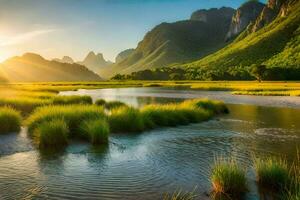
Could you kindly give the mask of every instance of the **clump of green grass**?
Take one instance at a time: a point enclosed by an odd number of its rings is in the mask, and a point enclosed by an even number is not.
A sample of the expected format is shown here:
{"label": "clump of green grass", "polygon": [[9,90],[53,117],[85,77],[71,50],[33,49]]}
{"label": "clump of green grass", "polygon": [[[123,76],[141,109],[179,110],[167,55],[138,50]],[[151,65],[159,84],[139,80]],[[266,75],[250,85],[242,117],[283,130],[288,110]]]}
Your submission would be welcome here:
{"label": "clump of green grass", "polygon": [[211,178],[210,176],[211,179],[213,190],[214,195],[227,195],[233,197],[239,197],[243,195],[247,190],[246,178],[245,171],[242,167],[240,167],[234,159],[227,160],[222,158],[218,158],[215,162],[213,168],[212,166]]}
{"label": "clump of green grass", "polygon": [[8,106],[13,108],[19,111],[24,115],[28,115],[30,113],[35,109],[38,107],[39,107],[51,104],[53,102],[49,99],[30,98],[26,97],[17,97],[13,98],[4,98],[0,99],[0,106]]}
{"label": "clump of green grass", "polygon": [[257,181],[259,185],[267,189],[270,189],[275,191],[282,190],[284,189],[286,185],[290,180],[290,178],[288,166],[286,160],[278,158],[268,157],[270,158],[263,159],[255,158],[254,161],[254,166],[256,173],[257,177]]}
{"label": "clump of green grass", "polygon": [[107,102],[103,99],[97,99],[95,102],[96,105],[100,106],[104,106],[106,103]]}
{"label": "clump of green grass", "polygon": [[[145,123],[148,128],[163,126],[167,126],[186,125],[190,123],[194,123],[204,121],[212,117],[216,113],[209,108],[204,107],[197,105],[204,100],[188,100],[181,103],[176,103],[161,105],[150,105],[146,106],[141,109],[142,114],[145,119],[146,123]],[[225,110],[217,109],[220,113]]]}
{"label": "clump of green grass", "polygon": [[106,119],[95,119],[97,120],[92,120],[84,121],[81,125],[81,129],[84,135],[83,137],[86,137],[91,143],[95,145],[102,144],[107,144],[108,142],[108,138],[110,131],[109,125]]}
{"label": "clump of green grass", "polygon": [[127,106],[126,104],[120,101],[108,101],[110,102],[106,102],[104,105],[105,108],[109,110],[110,110],[121,107]]}
{"label": "clump of green grass", "polygon": [[93,102],[92,103],[92,98],[89,96],[81,96],[74,95],[70,96],[57,96],[53,97],[53,104],[57,105],[57,104],[61,105],[76,104],[92,104]]}
{"label": "clump of green grass", "polygon": [[117,108],[111,110],[111,113],[108,118],[109,124],[112,132],[139,132],[144,130],[145,128],[143,119],[141,114],[139,110],[132,107],[124,106]]}
{"label": "clump of green grass", "polygon": [[35,130],[34,134],[36,141],[41,149],[48,148],[58,149],[59,148],[66,145],[68,142],[69,129],[66,122],[62,119],[53,119],[53,120],[41,123],[38,126]]}
{"label": "clump of green grass", "polygon": [[203,109],[209,110],[215,113],[215,114],[228,113],[229,113],[229,111],[225,104],[223,102],[219,101],[204,99],[200,99],[202,100],[192,100],[193,103],[198,107],[205,108]]}
{"label": "clump of green grass", "polygon": [[21,113],[12,108],[8,107],[4,107],[0,108],[0,134],[2,134],[12,132],[17,132],[20,130],[22,118],[21,117]]}
{"label": "clump of green grass", "polygon": [[29,133],[33,133],[34,129],[41,123],[50,121],[54,119],[63,119],[67,124],[71,132],[71,134],[76,136],[81,132],[79,127],[82,122],[88,120],[104,118],[105,114],[103,108],[95,105],[59,105],[51,106],[41,107],[37,109],[27,118],[26,123]]}

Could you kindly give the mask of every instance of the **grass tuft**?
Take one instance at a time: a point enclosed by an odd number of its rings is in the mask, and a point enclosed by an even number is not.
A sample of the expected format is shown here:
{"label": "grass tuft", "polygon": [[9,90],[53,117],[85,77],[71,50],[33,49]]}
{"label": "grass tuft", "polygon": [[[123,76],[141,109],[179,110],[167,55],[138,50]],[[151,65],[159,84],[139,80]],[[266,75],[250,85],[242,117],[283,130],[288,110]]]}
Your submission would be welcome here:
{"label": "grass tuft", "polygon": [[11,132],[17,132],[20,130],[22,118],[21,117],[20,112],[19,112],[12,108],[8,107],[3,107],[1,108],[0,109],[0,134],[3,134]]}
{"label": "grass tuft", "polygon": [[111,102],[106,102],[104,105],[105,108],[109,110],[110,110],[121,107],[128,106],[126,104],[120,101],[109,101]]}
{"label": "grass tuft", "polygon": [[218,196],[219,195],[227,195],[233,197],[238,197],[244,194],[247,190],[245,171],[238,165],[236,161],[232,159],[228,160],[221,158],[216,159],[216,160],[212,169],[211,176],[211,180],[213,189],[213,193]]}
{"label": "grass tuft", "polygon": [[139,132],[144,130],[145,128],[143,119],[141,114],[139,110],[132,107],[122,106],[123,107],[116,108],[112,110],[111,109],[111,113],[108,118],[109,120],[109,124],[112,132]]}
{"label": "grass tuft", "polygon": [[277,158],[270,157],[270,158],[263,159],[255,158],[254,161],[254,166],[256,173],[257,177],[257,181],[259,185],[267,189],[270,189],[275,191],[282,190],[284,189],[286,185],[289,181],[290,176],[289,175],[289,171],[288,166],[286,160]]}
{"label": "grass tuft", "polygon": [[66,122],[64,120],[60,119],[55,119],[53,120],[41,123],[35,130],[34,134],[35,138],[36,141],[41,149],[48,148],[58,149],[63,146],[65,146],[68,142],[69,129]]}
{"label": "grass tuft", "polygon": [[96,105],[100,106],[104,106],[106,103],[107,102],[103,99],[97,99],[95,102]]}
{"label": "grass tuft", "polygon": [[92,104],[93,102],[92,103],[92,98],[89,96],[81,96],[73,95],[71,96],[57,96],[53,97],[53,104],[57,105],[61,105],[78,104]]}
{"label": "grass tuft", "polygon": [[81,129],[86,138],[93,144],[95,145],[100,144],[107,144],[110,131],[109,125],[106,119],[96,119],[96,120],[92,120],[84,121],[81,125]]}
{"label": "grass tuft", "polygon": [[33,133],[34,129],[40,124],[44,122],[50,121],[54,119],[63,119],[67,124],[70,129],[72,135],[77,136],[75,135],[80,135],[80,130],[79,125],[80,127],[81,122],[88,120],[97,119],[105,117],[105,115],[102,107],[97,106],[93,105],[59,105],[55,106],[51,106],[41,107],[37,109],[29,116],[25,122],[28,127],[29,133]]}

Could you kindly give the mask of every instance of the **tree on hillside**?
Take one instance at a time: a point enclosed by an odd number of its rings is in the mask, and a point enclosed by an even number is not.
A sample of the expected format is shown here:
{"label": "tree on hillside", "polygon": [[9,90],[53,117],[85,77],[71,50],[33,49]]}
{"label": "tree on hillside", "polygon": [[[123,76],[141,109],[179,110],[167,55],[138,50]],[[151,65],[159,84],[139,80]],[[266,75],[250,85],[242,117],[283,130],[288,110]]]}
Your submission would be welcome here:
{"label": "tree on hillside", "polygon": [[264,65],[252,65],[251,68],[251,74],[260,82],[261,82],[266,71],[266,66]]}

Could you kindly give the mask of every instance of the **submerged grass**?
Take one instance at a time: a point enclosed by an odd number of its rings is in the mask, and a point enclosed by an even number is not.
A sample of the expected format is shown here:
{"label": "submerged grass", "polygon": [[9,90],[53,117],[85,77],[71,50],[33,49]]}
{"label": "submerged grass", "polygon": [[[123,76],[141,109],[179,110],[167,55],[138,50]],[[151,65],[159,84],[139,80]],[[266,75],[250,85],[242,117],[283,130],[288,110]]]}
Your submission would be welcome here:
{"label": "submerged grass", "polygon": [[88,120],[83,122],[80,127],[83,135],[83,137],[87,138],[91,143],[95,145],[102,144],[107,144],[110,131],[109,125],[106,119],[98,119],[94,120]]}
{"label": "submerged grass", "polygon": [[62,119],[54,119],[50,121],[46,121],[38,125],[36,129],[35,128],[34,136],[39,148],[43,149],[47,148],[51,148],[58,149],[63,146],[65,146],[68,142],[69,129],[67,123]]}
{"label": "submerged grass", "polygon": [[11,132],[17,132],[20,130],[22,118],[20,112],[19,112],[12,108],[8,107],[1,107],[0,110],[0,134],[3,134]]}
{"label": "submerged grass", "polygon": [[241,197],[247,190],[247,188],[245,170],[240,166],[237,163],[234,159],[231,159],[227,160],[223,158],[217,158],[212,169],[211,175],[211,179],[213,190],[213,195],[217,196],[222,195],[226,195],[230,197]]}

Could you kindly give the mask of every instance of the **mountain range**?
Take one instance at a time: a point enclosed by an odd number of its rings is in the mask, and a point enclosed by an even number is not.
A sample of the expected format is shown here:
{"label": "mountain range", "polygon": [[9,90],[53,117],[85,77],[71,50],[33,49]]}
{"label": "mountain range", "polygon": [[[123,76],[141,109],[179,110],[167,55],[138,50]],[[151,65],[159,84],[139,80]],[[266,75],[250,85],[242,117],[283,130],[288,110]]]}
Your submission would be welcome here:
{"label": "mountain range", "polygon": [[216,70],[228,71],[234,67],[246,68],[254,64],[263,64],[270,68],[280,67],[283,68],[300,68],[300,4],[299,0],[269,0],[268,4],[264,6],[263,10],[257,18],[249,24],[245,30],[230,44],[224,48],[206,57],[194,62],[186,64],[185,67],[189,68],[211,70],[211,71]]}
{"label": "mountain range", "polygon": [[104,77],[108,77],[116,73],[130,73],[136,71],[148,69],[159,68],[171,64],[182,63],[198,59],[207,55],[223,47],[227,44],[225,39],[232,17],[236,11],[231,8],[224,7],[219,9],[199,10],[193,13],[190,19],[173,23],[163,23],[157,26],[146,34],[144,38],[127,58],[102,71],[101,73]]}
{"label": "mountain range", "polygon": [[[300,71],[300,0],[268,0],[267,5],[255,0],[249,0],[236,9],[227,7],[196,10],[189,19],[170,23],[161,23],[148,32],[135,48],[122,51],[117,56],[114,63],[104,59],[103,54],[99,53],[89,52],[83,61],[76,62],[70,56],[65,56],[61,59],[47,60],[36,54],[27,53],[20,57],[13,57],[0,64],[2,69],[0,75],[2,80],[6,79],[14,81],[78,81],[101,80],[100,76],[105,78],[109,78],[117,74],[132,74],[137,72],[150,71],[164,70],[172,73],[176,67],[176,73],[183,72],[186,79],[214,80],[251,79],[249,72],[252,65],[264,65],[269,69],[275,68],[275,73],[281,73],[282,69],[295,69]],[[292,74],[297,78],[294,72],[288,71]],[[280,76],[285,80],[286,76]]]}
{"label": "mountain range", "polygon": [[[133,72],[159,68],[172,67],[179,67],[183,69],[198,74],[192,78],[201,79],[211,79],[211,74],[217,74],[221,80],[223,74],[229,72],[233,77],[235,73],[248,73],[250,66],[254,64],[263,64],[268,67],[289,68],[296,68],[300,67],[299,45],[300,41],[299,35],[300,31],[300,5],[299,0],[269,0],[266,5],[256,0],[250,0],[241,5],[238,9],[226,8],[203,10],[199,10],[193,13],[190,19],[173,23],[164,23],[157,26],[149,32],[146,35],[129,57],[116,64],[113,65],[101,74],[105,77],[109,77],[117,73],[124,74],[129,74]],[[249,77],[240,74],[239,78]],[[209,74],[209,76],[201,75],[204,73]]]}
{"label": "mountain range", "polygon": [[61,59],[57,58],[52,60],[63,63],[68,63],[72,64],[75,63],[86,66],[88,69],[96,73],[97,73],[102,69],[112,64],[113,64],[113,62],[105,60],[103,54],[101,53],[95,54],[95,52],[91,51],[90,51],[84,59],[85,60],[76,62],[70,57],[68,56],[65,56]]}
{"label": "mountain range", "polygon": [[[22,56],[13,57],[0,64],[1,71],[0,76],[2,81],[19,82],[31,82],[64,81],[98,81],[102,80],[99,75],[98,75],[87,68],[85,66],[74,63],[62,63],[60,62],[47,60],[37,54],[27,53]],[[65,62],[71,60],[65,57]]]}

